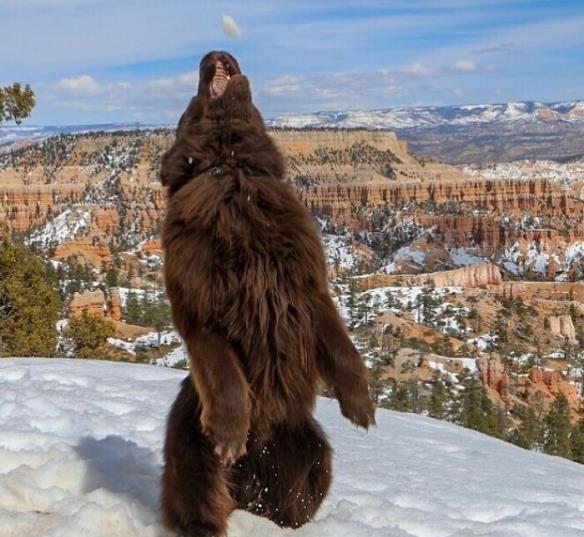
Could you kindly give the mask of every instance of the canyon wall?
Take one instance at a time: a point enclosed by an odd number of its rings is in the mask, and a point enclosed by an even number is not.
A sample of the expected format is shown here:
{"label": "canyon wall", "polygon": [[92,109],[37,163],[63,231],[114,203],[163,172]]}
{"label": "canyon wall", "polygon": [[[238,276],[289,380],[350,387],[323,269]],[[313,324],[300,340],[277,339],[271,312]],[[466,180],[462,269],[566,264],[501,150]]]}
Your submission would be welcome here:
{"label": "canyon wall", "polygon": [[382,287],[397,286],[422,286],[426,285],[430,282],[437,287],[467,287],[471,288],[491,286],[500,286],[503,282],[502,275],[500,269],[496,266],[487,262],[487,264],[475,265],[452,270],[416,275],[372,274],[355,278],[361,290],[365,290]]}
{"label": "canyon wall", "polygon": [[480,207],[486,210],[511,212],[516,211],[528,211],[537,212],[544,209],[547,214],[583,214],[584,204],[572,202],[564,192],[556,184],[544,179],[534,180],[510,180],[502,181],[466,179],[441,183],[435,182],[411,182],[344,185],[323,185],[311,186],[300,190],[300,197],[313,213],[345,221],[353,220],[358,209],[365,207],[380,207],[385,205],[432,204],[465,203]]}
{"label": "canyon wall", "polygon": [[408,155],[407,141],[397,139],[395,133],[387,131],[350,131],[336,130],[300,131],[275,129],[270,131],[270,134],[280,149],[287,155],[300,155],[307,156],[312,155],[320,148],[348,149],[357,143],[364,142],[382,151],[389,150],[403,157]]}

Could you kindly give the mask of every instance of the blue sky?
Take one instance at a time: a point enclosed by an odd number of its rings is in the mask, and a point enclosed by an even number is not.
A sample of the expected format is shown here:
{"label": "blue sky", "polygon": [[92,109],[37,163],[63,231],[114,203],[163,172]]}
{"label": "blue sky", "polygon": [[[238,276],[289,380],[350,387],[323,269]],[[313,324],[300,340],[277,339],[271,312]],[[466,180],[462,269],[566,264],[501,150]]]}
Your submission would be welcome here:
{"label": "blue sky", "polygon": [[[235,54],[252,83],[256,103],[265,117],[314,111],[530,100],[551,101],[584,99],[584,0],[293,0],[200,1],[196,0],[0,0],[0,85],[17,80],[33,84],[39,102],[29,123],[54,125],[130,121],[174,124],[196,88],[199,58],[210,49],[225,49]],[[243,32],[239,39],[229,39],[222,31],[221,16],[233,16]]]}

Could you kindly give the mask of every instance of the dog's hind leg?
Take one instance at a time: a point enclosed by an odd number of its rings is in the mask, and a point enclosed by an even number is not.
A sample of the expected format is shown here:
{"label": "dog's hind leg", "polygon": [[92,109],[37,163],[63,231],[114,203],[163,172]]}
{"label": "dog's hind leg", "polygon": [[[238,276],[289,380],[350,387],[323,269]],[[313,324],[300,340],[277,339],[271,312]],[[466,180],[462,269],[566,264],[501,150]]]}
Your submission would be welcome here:
{"label": "dog's hind leg", "polygon": [[169,415],[164,453],[165,466],[162,478],[162,490],[161,505],[164,525],[184,537],[213,537],[225,535],[228,517],[236,506],[230,495],[227,479],[227,470],[215,452],[215,447],[211,440],[203,433],[200,421],[200,404],[198,396],[189,377],[183,381],[182,387]]}
{"label": "dog's hind leg", "polygon": [[297,528],[312,520],[329,490],[332,476],[332,451],[324,433],[316,420],[311,415],[302,424],[293,428],[283,425],[276,427],[273,436],[265,443],[256,442],[252,436],[248,443],[248,454],[237,462],[233,468],[232,480],[234,490],[233,494],[241,509],[268,518],[280,526]]}

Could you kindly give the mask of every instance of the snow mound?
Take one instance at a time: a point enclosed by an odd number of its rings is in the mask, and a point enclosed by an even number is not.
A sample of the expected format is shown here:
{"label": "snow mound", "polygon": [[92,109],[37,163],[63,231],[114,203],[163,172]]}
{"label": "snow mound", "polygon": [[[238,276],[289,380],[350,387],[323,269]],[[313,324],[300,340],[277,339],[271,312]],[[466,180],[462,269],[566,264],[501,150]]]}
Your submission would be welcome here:
{"label": "snow mound", "polygon": [[[159,480],[165,417],[185,372],[150,366],[101,362],[49,359],[4,359],[0,361],[0,531],[1,537],[98,537],[163,537],[169,535],[160,527],[158,508]],[[336,450],[334,487],[314,522],[296,531],[280,529],[268,521],[240,511],[232,516],[228,537],[474,537],[575,537],[584,535],[584,467],[565,460],[529,452],[479,434],[420,416],[378,411],[378,427],[369,434],[361,433],[342,419],[335,401],[319,400],[317,412]]]}

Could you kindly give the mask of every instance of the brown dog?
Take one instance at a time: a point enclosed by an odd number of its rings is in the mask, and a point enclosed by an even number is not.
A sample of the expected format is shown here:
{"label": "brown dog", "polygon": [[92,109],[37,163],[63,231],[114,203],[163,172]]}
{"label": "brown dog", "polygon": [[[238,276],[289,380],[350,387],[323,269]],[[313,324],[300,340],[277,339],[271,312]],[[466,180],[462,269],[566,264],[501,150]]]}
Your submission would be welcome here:
{"label": "brown dog", "polygon": [[357,425],[368,429],[374,422],[374,407],[369,397],[365,366],[350,340],[329,294],[325,258],[315,221],[284,179],[284,160],[266,131],[260,114],[253,104],[248,82],[232,55],[212,51],[201,61],[199,91],[180,120],[175,143],[162,159],[161,180],[168,189],[168,209],[162,237],[165,254],[165,279],[175,325],[187,345],[191,361],[191,374],[184,382],[169,416],[164,454],[165,466],[162,482],[162,507],[165,525],[189,537],[224,535],[229,514],[237,507],[265,516],[282,526],[298,527],[311,520],[327,493],[331,479],[331,449],[312,412],[320,378],[335,390],[343,415]]}

